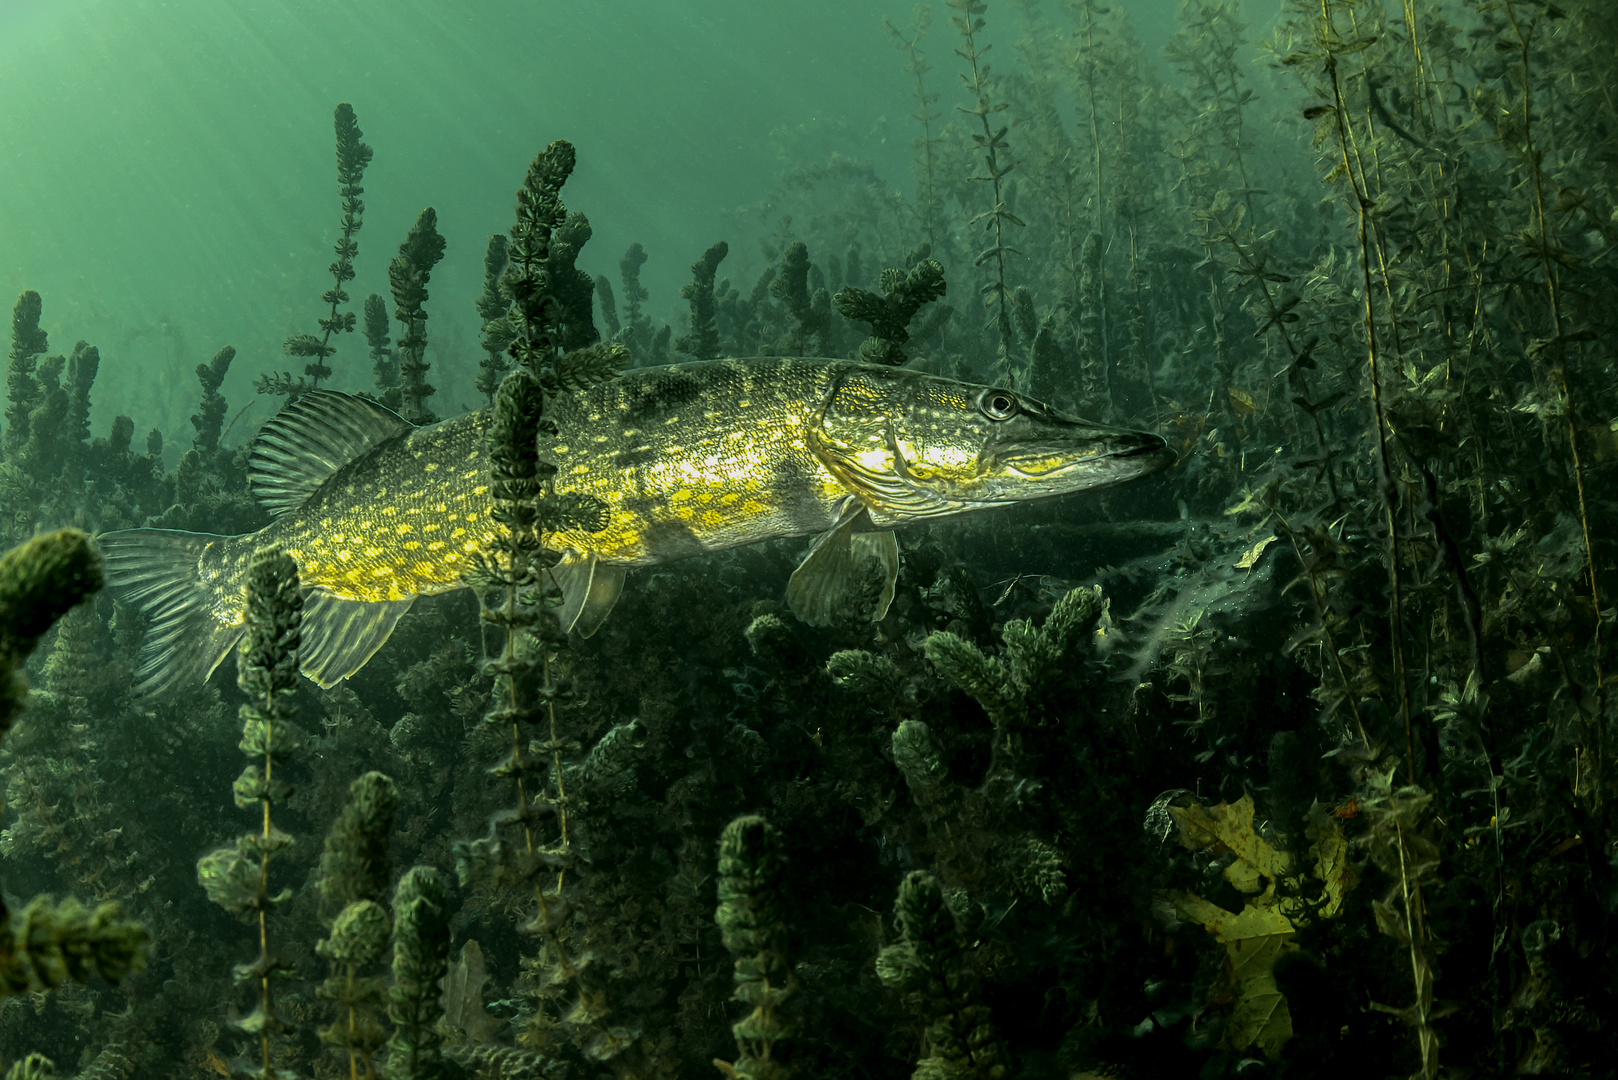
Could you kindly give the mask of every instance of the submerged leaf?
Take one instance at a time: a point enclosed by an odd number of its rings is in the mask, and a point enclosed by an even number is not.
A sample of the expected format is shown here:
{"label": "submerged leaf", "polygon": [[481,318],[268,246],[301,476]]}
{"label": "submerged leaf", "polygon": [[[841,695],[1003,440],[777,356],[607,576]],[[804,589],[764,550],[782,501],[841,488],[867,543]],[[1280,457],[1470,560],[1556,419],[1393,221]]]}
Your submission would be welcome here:
{"label": "submerged leaf", "polygon": [[[1254,805],[1251,796],[1244,796],[1234,804],[1220,804],[1211,808],[1195,805],[1188,807],[1169,807],[1168,812],[1181,829],[1181,842],[1189,849],[1195,850],[1218,846],[1230,850],[1237,858],[1225,871],[1226,880],[1244,893],[1273,892],[1275,881],[1289,869],[1289,857],[1258,835],[1253,826]],[[1260,877],[1271,880],[1267,887],[1260,884]]]}
{"label": "submerged leaf", "polygon": [[1191,893],[1171,892],[1168,898],[1180,913],[1204,926],[1225,948],[1225,974],[1236,1001],[1226,1029],[1226,1041],[1236,1051],[1255,1047],[1273,1059],[1293,1033],[1289,1007],[1274,978],[1272,967],[1280,955],[1297,947],[1290,941],[1295,932],[1292,923],[1275,908],[1250,903],[1239,913],[1232,913]]}
{"label": "submerged leaf", "polygon": [[488,980],[484,956],[479,943],[474,939],[469,939],[463,946],[458,961],[450,967],[448,975],[444,979],[443,1003],[446,1023],[462,1032],[476,1044],[489,1041],[499,1026],[499,1021],[488,1013],[483,1001],[483,986]]}
{"label": "submerged leaf", "polygon": [[[1330,917],[1339,913],[1345,892],[1352,886],[1352,870],[1340,825],[1322,808],[1311,819],[1311,876],[1321,883],[1321,896],[1312,902],[1297,898],[1304,878],[1286,876],[1292,860],[1257,833],[1254,824],[1254,804],[1249,795],[1234,803],[1212,806],[1167,807],[1167,813],[1179,827],[1181,843],[1187,848],[1235,855],[1223,876],[1250,898],[1240,912],[1232,912],[1189,892],[1171,891],[1161,895],[1179,914],[1205,927],[1225,949],[1225,982],[1235,1001],[1225,1034],[1226,1044],[1239,1051],[1255,1048],[1273,1060],[1293,1033],[1289,1007],[1274,978],[1273,967],[1279,956],[1296,948],[1292,941],[1296,928],[1315,915]],[[1276,885],[1284,881],[1290,896],[1276,896]]]}

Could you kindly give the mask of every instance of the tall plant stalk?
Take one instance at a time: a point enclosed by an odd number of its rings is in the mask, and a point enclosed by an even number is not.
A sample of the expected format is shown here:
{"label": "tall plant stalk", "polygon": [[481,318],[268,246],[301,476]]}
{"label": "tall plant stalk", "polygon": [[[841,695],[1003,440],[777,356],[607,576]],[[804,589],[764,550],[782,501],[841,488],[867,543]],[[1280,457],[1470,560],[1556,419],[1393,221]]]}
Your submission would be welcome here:
{"label": "tall plant stalk", "polygon": [[[1512,0],[1504,0],[1503,7],[1519,49],[1523,152],[1533,191],[1535,248],[1546,288],[1550,335],[1540,347],[1549,360],[1548,374],[1561,399],[1563,416],[1575,486],[1588,585],[1596,616],[1593,630],[1594,706],[1598,764],[1605,770],[1608,761],[1601,702],[1603,675],[1600,591],[1592,542],[1583,464],[1579,450],[1574,401],[1566,370],[1568,344],[1583,337],[1569,333],[1564,324],[1559,270],[1551,254],[1559,247],[1546,207],[1546,183],[1542,161],[1543,151],[1536,143],[1532,74],[1531,43],[1537,23],[1531,22],[1525,27]],[[1592,786],[1595,806],[1599,809],[1604,801],[1606,776],[1602,774]]]}
{"label": "tall plant stalk", "polygon": [[[935,155],[936,151],[933,123],[942,116],[931,108],[939,97],[938,92],[927,90],[925,76],[931,69],[920,49],[920,41],[931,23],[931,7],[920,3],[914,10],[913,21],[908,34],[891,21],[884,18],[884,26],[892,36],[895,46],[905,53],[907,60],[904,71],[914,78],[917,109],[911,116],[921,125],[921,136],[913,143],[917,153],[918,192],[916,213],[931,250],[939,250],[942,202],[937,192]],[[851,285],[860,286],[862,282],[852,281]]]}
{"label": "tall plant stalk", "polygon": [[363,174],[373,155],[372,147],[364,143],[352,105],[341,102],[334,110],[337,169],[342,210],[339,239],[334,247],[335,261],[328,267],[333,276],[333,286],[320,297],[330,306],[327,315],[318,320],[323,335],[298,334],[288,337],[282,346],[288,355],[312,358],[304,369],[313,387],[318,389],[321,380],[330,378],[332,371],[325,361],[336,352],[330,341],[333,335],[352,332],[356,324],[356,313],[340,310],[350,299],[344,285],[355,277],[353,262],[359,250],[354,237],[362,226],[364,204],[361,199]]}
{"label": "tall plant stalk", "polygon": [[949,6],[958,13],[950,18],[963,43],[954,51],[969,64],[969,73],[959,77],[974,99],[971,106],[957,106],[958,110],[976,118],[981,131],[972,133],[972,139],[983,152],[984,173],[972,178],[990,185],[993,201],[991,209],[975,216],[970,224],[981,224],[992,236],[992,244],[977,255],[974,266],[992,263],[994,273],[983,289],[985,304],[994,312],[989,324],[998,334],[997,372],[1006,383],[1019,382],[1020,374],[1013,366],[1014,333],[1011,318],[1012,296],[1007,281],[1007,257],[1018,252],[1007,241],[1007,226],[1025,226],[1025,222],[1010,211],[1005,200],[1004,178],[1015,169],[1005,137],[1009,130],[1009,123],[995,127],[990,118],[1008,109],[1008,103],[994,101],[991,95],[990,67],[983,59],[991,47],[977,42],[986,25],[984,0],[950,0]]}
{"label": "tall plant stalk", "polygon": [[1374,423],[1378,487],[1383,513],[1388,554],[1390,648],[1393,677],[1405,734],[1407,775],[1410,783],[1415,783],[1415,754],[1410,695],[1406,672],[1400,569],[1402,552],[1396,517],[1395,479],[1389,445],[1389,429],[1384,407],[1382,377],[1379,367],[1378,324],[1375,314],[1369,224],[1371,198],[1364,185],[1363,167],[1357,168],[1351,154],[1352,140],[1347,101],[1340,76],[1338,57],[1334,49],[1338,40],[1329,0],[1321,0],[1321,21],[1317,44],[1324,52],[1323,66],[1331,90],[1342,174],[1349,187],[1356,216],[1355,236],[1359,254],[1366,363]]}
{"label": "tall plant stalk", "polygon": [[[556,495],[551,483],[557,468],[539,454],[540,441],[557,430],[545,416],[548,398],[606,379],[627,359],[624,347],[599,344],[563,355],[558,303],[551,292],[549,264],[552,233],[566,216],[559,192],[574,167],[573,146],[558,140],[536,157],[518,194],[517,222],[511,230],[503,292],[510,298],[508,352],[516,363],[496,394],[489,434],[494,518],[504,529],[480,568],[481,583],[499,591],[496,603],[483,598],[482,618],[500,631],[500,652],[484,666],[496,683],[496,701],[483,719],[510,732],[510,753],[492,772],[514,782],[516,807],[495,818],[492,849],[499,864],[490,871],[497,880],[521,882],[531,894],[535,913],[522,930],[542,939],[552,971],[549,982],[575,987],[579,999],[564,1019],[585,1052],[599,1061],[615,1060],[633,1043],[606,1028],[605,978],[595,957],[575,955],[562,936],[573,915],[564,895],[566,872],[576,859],[569,817],[571,803],[563,754],[577,747],[560,726],[558,704],[568,689],[558,677],[554,658],[567,640],[556,614],[561,592],[553,573],[561,555],[548,547],[549,536],[563,529],[596,531],[605,526],[604,509],[594,500]],[[514,855],[498,843],[499,834],[510,827],[520,833],[521,847]],[[540,823],[555,820],[554,837],[540,836]],[[532,1019],[537,1025],[549,1022],[542,1009]],[[524,733],[536,726],[542,737],[529,740]],[[613,1065],[623,1072],[628,1058]]]}

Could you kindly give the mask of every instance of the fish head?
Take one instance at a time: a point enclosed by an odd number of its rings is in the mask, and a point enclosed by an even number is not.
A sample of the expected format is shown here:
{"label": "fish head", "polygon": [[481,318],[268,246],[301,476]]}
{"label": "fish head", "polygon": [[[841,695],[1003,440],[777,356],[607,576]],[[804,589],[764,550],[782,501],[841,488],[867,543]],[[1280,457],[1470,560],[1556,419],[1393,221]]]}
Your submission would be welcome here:
{"label": "fish head", "polygon": [[1176,460],[1163,437],[1147,432],[1111,427],[1072,417],[1014,389],[976,385],[908,370],[860,365],[842,371],[831,386],[811,440],[823,463],[864,501],[874,524],[884,526],[1088,490],[1157,472]]}

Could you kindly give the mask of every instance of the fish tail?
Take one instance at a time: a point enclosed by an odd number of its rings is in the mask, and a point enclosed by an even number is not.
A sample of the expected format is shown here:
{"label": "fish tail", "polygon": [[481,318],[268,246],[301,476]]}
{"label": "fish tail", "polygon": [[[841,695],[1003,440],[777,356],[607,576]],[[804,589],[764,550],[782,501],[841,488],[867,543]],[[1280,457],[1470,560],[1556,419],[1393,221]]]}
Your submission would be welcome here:
{"label": "fish tail", "polygon": [[225,567],[218,548],[242,538],[164,529],[132,529],[103,534],[96,540],[104,558],[108,582],[122,601],[136,605],[148,620],[135,676],[135,690],[141,697],[155,697],[186,683],[203,683],[242,637],[244,623],[240,584],[204,578],[203,558],[213,551],[208,565]]}

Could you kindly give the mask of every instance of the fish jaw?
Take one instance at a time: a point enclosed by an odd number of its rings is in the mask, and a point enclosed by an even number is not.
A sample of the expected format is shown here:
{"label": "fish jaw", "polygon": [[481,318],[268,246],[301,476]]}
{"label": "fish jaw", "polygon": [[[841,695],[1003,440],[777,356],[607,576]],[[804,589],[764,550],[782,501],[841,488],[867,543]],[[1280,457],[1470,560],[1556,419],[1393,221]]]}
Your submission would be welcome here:
{"label": "fish jaw", "polygon": [[1026,501],[1094,489],[1150,475],[1168,467],[1177,460],[1164,438],[1153,433],[1095,425],[1054,414],[1048,421],[1054,430],[1024,439],[1011,439],[986,447],[976,484],[960,495],[985,503]]}

